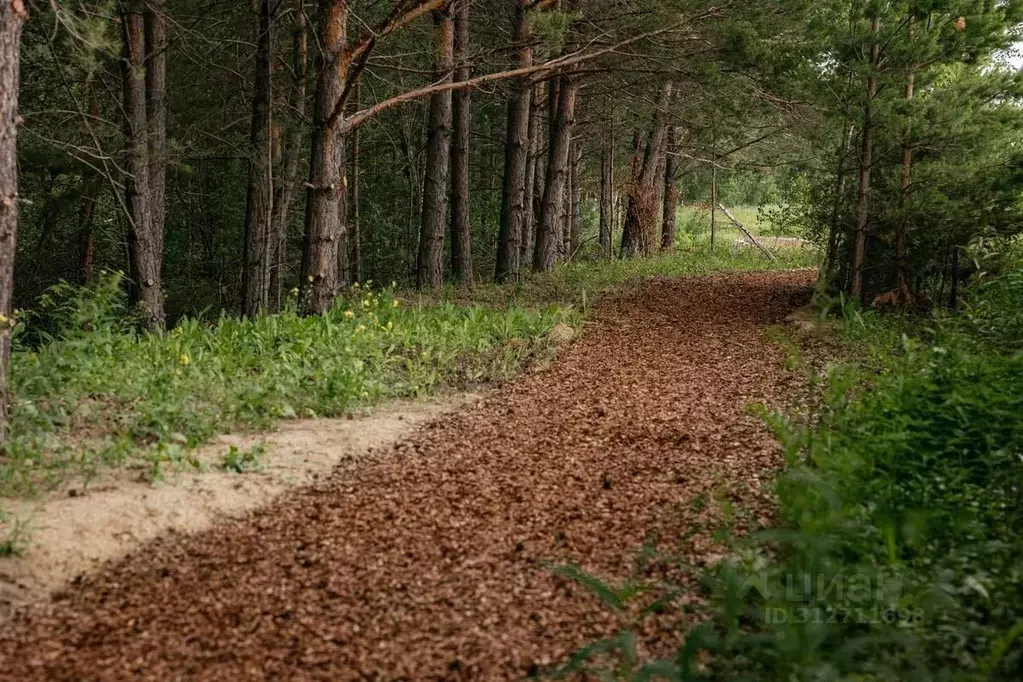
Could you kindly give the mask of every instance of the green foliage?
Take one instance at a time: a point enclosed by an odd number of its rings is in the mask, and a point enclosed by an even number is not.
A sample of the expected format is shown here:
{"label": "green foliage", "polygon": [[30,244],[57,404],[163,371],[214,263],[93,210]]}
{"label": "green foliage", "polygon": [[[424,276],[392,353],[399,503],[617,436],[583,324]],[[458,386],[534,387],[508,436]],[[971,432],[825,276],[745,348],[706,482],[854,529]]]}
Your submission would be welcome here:
{"label": "green foliage", "polygon": [[260,460],[265,451],[265,446],[261,444],[246,450],[242,450],[233,444],[221,459],[220,468],[225,471],[239,474],[249,472],[258,471],[261,467]]}
{"label": "green foliage", "polygon": [[168,464],[189,463],[188,450],[224,430],[243,427],[266,428],[279,419],[303,416],[334,416],[387,397],[423,396],[444,386],[465,386],[504,379],[547,349],[546,333],[557,323],[577,324],[579,314],[553,305],[534,310],[513,305],[503,309],[402,297],[393,289],[352,288],[326,316],[304,318],[296,314],[293,300],[285,314],[242,320],[226,317],[210,322],[184,318],[168,334],[135,333],[123,302],[118,274],[104,274],[94,288],[83,289],[62,283],[48,293],[16,338],[12,377],[16,399],[7,458],[0,460],[0,492],[25,492],[67,474],[88,474],[99,467],[130,461],[146,463],[154,477]]}

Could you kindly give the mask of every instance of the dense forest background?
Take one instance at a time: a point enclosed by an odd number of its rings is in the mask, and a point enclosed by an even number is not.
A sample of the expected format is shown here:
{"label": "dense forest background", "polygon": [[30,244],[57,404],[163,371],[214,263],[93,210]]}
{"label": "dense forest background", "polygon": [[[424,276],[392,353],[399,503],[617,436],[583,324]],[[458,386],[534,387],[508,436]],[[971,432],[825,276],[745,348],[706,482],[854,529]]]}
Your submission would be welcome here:
{"label": "dense forest background", "polygon": [[[971,238],[1018,231],[1019,75],[996,57],[1012,45],[1020,10],[1018,2],[853,2],[652,0],[585,2],[300,2],[100,2],[38,3],[24,28],[19,153],[21,213],[14,300],[23,308],[58,280],[89,282],[102,267],[159,281],[132,288],[137,300],[152,288],[166,301],[153,320],[224,310],[234,313],[276,309],[292,288],[309,289],[310,212],[319,213],[315,176],[328,170],[344,180],[324,218],[335,249],[328,291],[365,279],[434,285],[446,279],[514,278],[529,267],[549,268],[554,260],[535,257],[535,235],[556,230],[554,261],[602,255],[618,254],[659,248],[662,238],[636,239],[625,231],[656,232],[672,209],[654,210],[666,186],[676,187],[667,200],[710,204],[713,174],[720,186],[716,202],[781,205],[780,221],[826,246],[841,289],[862,269],[868,296],[895,288],[900,244],[914,293],[939,282]],[[524,78],[494,78],[473,89],[415,90],[547,63]],[[407,101],[364,118],[356,113],[410,94]],[[330,160],[312,148],[333,125]],[[572,91],[574,108],[550,109],[560,91]],[[425,244],[434,263],[416,265]],[[558,177],[548,190],[545,177],[550,167]]]}

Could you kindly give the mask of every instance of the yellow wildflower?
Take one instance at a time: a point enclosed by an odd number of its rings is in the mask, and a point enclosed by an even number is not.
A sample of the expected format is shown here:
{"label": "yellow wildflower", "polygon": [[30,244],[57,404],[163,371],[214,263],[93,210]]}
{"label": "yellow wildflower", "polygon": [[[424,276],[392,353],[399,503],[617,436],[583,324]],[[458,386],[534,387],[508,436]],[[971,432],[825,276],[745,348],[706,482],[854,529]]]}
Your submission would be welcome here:
{"label": "yellow wildflower", "polygon": [[188,366],[190,363],[190,359],[188,355],[186,354],[182,354],[179,358],[179,363],[183,366]]}
{"label": "yellow wildflower", "polygon": [[392,301],[392,307],[394,308],[398,308],[400,305],[400,301],[396,299]]}
{"label": "yellow wildflower", "polygon": [[346,310],[348,311],[345,311],[344,316],[345,320],[350,320],[354,318],[354,312],[350,310]]}

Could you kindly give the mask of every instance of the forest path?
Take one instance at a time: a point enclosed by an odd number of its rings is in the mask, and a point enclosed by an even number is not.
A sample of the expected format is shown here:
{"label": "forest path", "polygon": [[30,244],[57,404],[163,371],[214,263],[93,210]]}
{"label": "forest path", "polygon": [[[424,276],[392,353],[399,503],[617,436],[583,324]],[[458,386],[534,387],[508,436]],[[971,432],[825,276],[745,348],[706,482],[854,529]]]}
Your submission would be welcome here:
{"label": "forest path", "polygon": [[[178,680],[517,679],[558,660],[577,647],[618,630],[618,618],[591,596],[545,569],[543,561],[574,562],[602,576],[619,579],[632,572],[637,551],[651,534],[696,563],[713,559],[715,549],[706,533],[685,537],[694,524],[712,520],[717,506],[692,504],[699,497],[726,495],[764,520],[771,510],[759,477],[779,464],[779,447],[757,418],[745,414],[748,403],[781,404],[806,391],[800,378],[784,370],[782,353],[765,331],[807,300],[813,272],[794,271],[647,281],[601,307],[596,328],[562,352],[551,368],[513,381],[470,408],[432,422],[392,450],[337,470],[325,483],[287,494],[269,506],[195,536],[164,536],[78,585],[70,586],[53,604],[26,609],[0,636],[0,680]],[[676,635],[653,625],[644,632],[643,645],[654,652],[674,647]]]}

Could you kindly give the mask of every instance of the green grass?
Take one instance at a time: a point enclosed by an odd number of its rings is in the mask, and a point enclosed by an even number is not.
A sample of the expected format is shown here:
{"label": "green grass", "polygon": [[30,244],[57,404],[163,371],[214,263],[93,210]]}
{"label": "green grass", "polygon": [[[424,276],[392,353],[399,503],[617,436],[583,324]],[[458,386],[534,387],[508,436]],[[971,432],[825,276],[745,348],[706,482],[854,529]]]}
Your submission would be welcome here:
{"label": "green grass", "polygon": [[530,307],[555,303],[583,308],[603,296],[618,292],[625,286],[652,277],[683,277],[725,272],[742,272],[815,267],[820,259],[814,250],[806,248],[776,249],[777,261],[770,261],[753,249],[734,250],[728,245],[719,245],[712,250],[706,237],[690,239],[681,239],[676,250],[644,258],[600,260],[589,260],[560,266],[550,273],[530,274],[519,283],[507,285],[485,285],[471,290],[449,287],[436,295],[440,299],[500,306],[515,304]]}
{"label": "green grass", "polygon": [[341,299],[328,315],[302,318],[293,311],[246,321],[225,317],[210,324],[187,318],[167,333],[137,335],[126,319],[118,276],[107,274],[93,290],[81,290],[64,284],[42,301],[35,325],[30,318],[13,358],[12,381],[16,398],[9,447],[0,462],[0,496],[22,495],[46,489],[72,476],[87,478],[106,466],[143,466],[155,477],[166,467],[191,464],[190,450],[219,433],[240,428],[271,428],[279,419],[339,415],[387,398],[423,396],[442,388],[503,380],[548,350],[547,334],[556,323],[579,324],[579,314],[570,307],[491,307],[440,302],[422,306],[416,297],[362,288]]}
{"label": "green grass", "polygon": [[[681,205],[676,212],[676,218],[679,231],[684,235],[707,238],[711,228],[710,211],[706,208],[690,205]],[[761,234],[766,226],[761,226],[759,209],[755,206],[728,206],[728,210],[745,228],[755,235]],[[718,235],[728,243],[743,235],[719,209],[716,214],[715,229]]]}
{"label": "green grass", "polygon": [[[784,251],[776,264],[751,251],[711,250],[705,241],[691,240],[675,252],[650,258],[567,264],[550,273],[527,276],[518,284],[445,289],[429,294],[354,288],[326,316],[300,317],[292,306],[283,314],[247,320],[226,317],[210,322],[184,318],[170,332],[138,334],[123,299],[120,277],[106,273],[91,290],[60,284],[48,293],[17,329],[11,379],[16,397],[9,448],[0,458],[0,497],[32,495],[69,480],[89,479],[107,467],[135,467],[154,480],[166,470],[198,465],[191,450],[218,434],[232,430],[273,428],[280,419],[340,415],[390,398],[427,396],[442,389],[502,381],[549,352],[548,332],[559,322],[577,327],[595,299],[649,276],[676,276],[813,265],[817,256],[806,250]],[[224,465],[231,470],[256,464],[236,457]]]}

